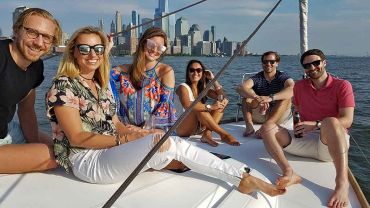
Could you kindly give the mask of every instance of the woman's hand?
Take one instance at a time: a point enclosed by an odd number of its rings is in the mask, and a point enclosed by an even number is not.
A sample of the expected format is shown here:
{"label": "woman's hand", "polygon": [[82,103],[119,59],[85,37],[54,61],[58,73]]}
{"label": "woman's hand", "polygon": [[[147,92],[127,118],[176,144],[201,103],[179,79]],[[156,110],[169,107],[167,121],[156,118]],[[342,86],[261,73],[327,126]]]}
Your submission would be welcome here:
{"label": "woman's hand", "polygon": [[106,49],[107,53],[111,53],[110,52],[114,44],[113,37],[114,37],[114,33],[111,33],[107,35],[108,41],[108,46],[107,44],[105,51]]}
{"label": "woman's hand", "polygon": [[214,77],[213,73],[209,70],[205,70],[205,72],[204,72],[207,79],[212,80]]}

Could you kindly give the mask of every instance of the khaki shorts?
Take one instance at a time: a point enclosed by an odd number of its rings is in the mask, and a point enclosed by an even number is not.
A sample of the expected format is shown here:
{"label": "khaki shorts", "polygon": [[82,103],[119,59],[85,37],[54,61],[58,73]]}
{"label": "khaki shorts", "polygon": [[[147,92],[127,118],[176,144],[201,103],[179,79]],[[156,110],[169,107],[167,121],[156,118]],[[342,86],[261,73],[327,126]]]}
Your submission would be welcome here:
{"label": "khaki shorts", "polygon": [[[253,122],[258,123],[260,124],[265,123],[269,116],[270,112],[272,109],[273,108],[269,108],[265,115],[262,115],[260,112],[258,107],[253,109],[252,110],[252,116]],[[289,107],[284,113],[277,123],[277,124],[281,124],[285,121],[289,119],[292,115],[291,113],[291,109]]]}
{"label": "khaki shorts", "polygon": [[[323,143],[320,139],[320,130],[313,131],[306,135],[302,138],[295,138],[294,135],[294,131],[292,130],[288,130],[289,133],[292,139],[290,144],[286,147],[285,146],[284,151],[289,153],[295,155],[303,157],[312,158],[319,160],[328,162],[329,161],[333,161],[328,149],[328,146]],[[347,151],[349,147],[349,139],[350,137],[347,133],[346,135]]]}

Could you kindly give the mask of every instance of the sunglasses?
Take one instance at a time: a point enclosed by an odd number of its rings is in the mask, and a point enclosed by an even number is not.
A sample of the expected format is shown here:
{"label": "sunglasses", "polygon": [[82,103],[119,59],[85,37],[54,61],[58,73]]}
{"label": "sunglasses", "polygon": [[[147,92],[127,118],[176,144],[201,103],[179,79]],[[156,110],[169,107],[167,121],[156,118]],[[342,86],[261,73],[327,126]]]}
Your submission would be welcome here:
{"label": "sunglasses", "polygon": [[319,66],[321,64],[321,60],[317,60],[315,61],[314,61],[310,63],[302,64],[303,68],[306,69],[310,69],[311,65],[313,65],[315,67]]}
{"label": "sunglasses", "polygon": [[272,65],[276,63],[276,60],[264,60],[261,62],[265,65],[270,64]]}
{"label": "sunglasses", "polygon": [[204,70],[201,68],[189,68],[189,72],[192,73],[197,72],[199,74]]}
{"label": "sunglasses", "polygon": [[82,55],[86,55],[90,54],[91,50],[93,49],[95,51],[96,55],[102,55],[104,53],[105,47],[105,46],[101,44],[96,44],[98,45],[91,46],[84,44],[81,44],[77,45],[77,47],[79,51]]}
{"label": "sunglasses", "polygon": [[154,52],[156,49],[157,53],[161,54],[166,51],[167,47],[166,49],[166,46],[159,44],[158,44],[154,41],[150,39],[147,39],[146,41],[146,45],[147,49],[151,51],[152,52]]}
{"label": "sunglasses", "polygon": [[23,26],[22,26],[26,32],[26,34],[29,38],[34,39],[38,38],[41,34],[42,38],[42,39],[45,44],[49,44],[54,42],[55,38],[54,36],[42,33],[41,33],[38,31],[34,29]]}

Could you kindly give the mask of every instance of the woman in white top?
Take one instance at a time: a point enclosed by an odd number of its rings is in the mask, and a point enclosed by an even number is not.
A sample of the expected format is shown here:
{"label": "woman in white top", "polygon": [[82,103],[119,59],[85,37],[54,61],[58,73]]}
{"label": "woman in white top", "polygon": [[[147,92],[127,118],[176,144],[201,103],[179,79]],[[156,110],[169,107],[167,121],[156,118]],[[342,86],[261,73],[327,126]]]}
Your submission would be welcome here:
{"label": "woman in white top", "polygon": [[[194,107],[192,111],[179,126],[176,131],[178,136],[188,136],[202,132],[201,141],[209,144],[217,147],[218,143],[212,139],[212,131],[214,131],[221,136],[221,140],[231,145],[239,146],[240,144],[234,137],[218,125],[219,122],[222,118],[224,110],[228,103],[228,99],[224,98],[224,93],[220,84],[216,81],[214,85],[214,89],[210,89],[205,97]],[[186,83],[181,83],[179,87],[176,89],[176,93],[181,104],[185,109],[188,108],[195,99],[202,91],[205,87],[207,81],[213,79],[214,76],[210,70],[206,70],[203,64],[197,60],[190,60],[187,66],[186,73]],[[216,100],[212,105],[206,103],[207,97]],[[204,131],[201,130],[205,127]],[[179,108],[177,111],[181,111]]]}

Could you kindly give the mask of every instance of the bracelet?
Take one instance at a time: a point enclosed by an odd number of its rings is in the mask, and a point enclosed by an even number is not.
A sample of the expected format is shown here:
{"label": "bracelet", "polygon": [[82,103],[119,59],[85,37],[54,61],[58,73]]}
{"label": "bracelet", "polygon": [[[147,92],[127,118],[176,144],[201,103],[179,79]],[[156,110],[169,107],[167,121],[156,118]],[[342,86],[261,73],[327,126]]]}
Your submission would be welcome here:
{"label": "bracelet", "polygon": [[115,137],[116,146],[122,145],[121,144],[121,143],[119,135],[120,134],[116,134]]}
{"label": "bracelet", "polygon": [[270,94],[269,97],[271,98],[271,102],[275,101],[274,100],[274,94]]}

